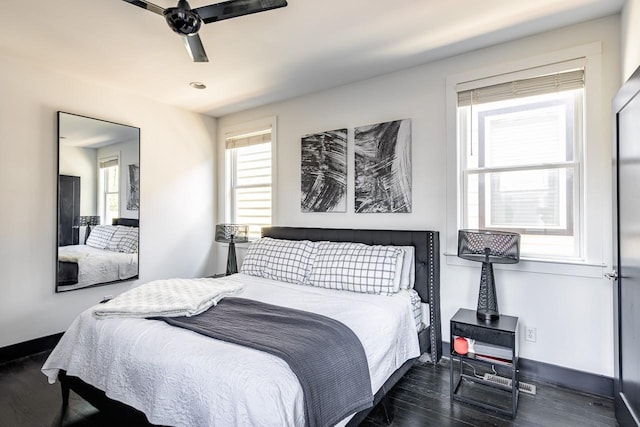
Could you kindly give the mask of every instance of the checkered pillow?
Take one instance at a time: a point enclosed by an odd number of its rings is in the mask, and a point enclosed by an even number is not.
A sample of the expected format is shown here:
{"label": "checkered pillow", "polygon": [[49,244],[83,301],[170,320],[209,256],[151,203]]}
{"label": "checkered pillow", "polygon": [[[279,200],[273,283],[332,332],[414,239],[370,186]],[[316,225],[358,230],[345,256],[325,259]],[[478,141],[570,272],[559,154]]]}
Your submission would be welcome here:
{"label": "checkered pillow", "polygon": [[308,275],[313,261],[314,251],[314,243],[307,240],[295,241],[268,238],[264,238],[251,243],[241,267],[241,273],[297,284],[306,284]]}
{"label": "checkered pillow", "polygon": [[118,247],[118,251],[126,253],[138,253],[139,232],[137,227],[129,227],[128,233],[120,240]]}
{"label": "checkered pillow", "polygon": [[115,230],[111,237],[106,249],[113,251],[119,251],[119,247],[121,240],[130,232],[130,227],[122,226],[114,226]]}
{"label": "checkered pillow", "polygon": [[92,228],[89,235],[85,245],[100,249],[107,249],[111,238],[115,232],[116,227],[111,225],[99,225]]}
{"label": "checkered pillow", "polygon": [[399,248],[387,246],[373,246],[357,243],[319,242],[316,247],[316,254],[309,278],[310,285],[319,287],[363,293],[391,295],[397,291],[398,282],[393,283],[397,273],[401,274],[398,265],[398,258],[403,251]]}

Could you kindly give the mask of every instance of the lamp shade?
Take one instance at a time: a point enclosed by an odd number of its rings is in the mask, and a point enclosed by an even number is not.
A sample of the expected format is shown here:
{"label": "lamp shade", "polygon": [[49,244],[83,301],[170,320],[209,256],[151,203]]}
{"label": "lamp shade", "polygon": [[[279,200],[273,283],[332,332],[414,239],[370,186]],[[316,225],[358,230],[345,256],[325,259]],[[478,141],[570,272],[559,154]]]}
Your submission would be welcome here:
{"label": "lamp shade", "polygon": [[215,240],[216,242],[229,243],[243,243],[248,241],[248,225],[234,224],[216,224]]}
{"label": "lamp shade", "polygon": [[518,233],[488,230],[459,230],[458,235],[458,257],[472,261],[483,262],[510,264],[519,262],[520,235]]}

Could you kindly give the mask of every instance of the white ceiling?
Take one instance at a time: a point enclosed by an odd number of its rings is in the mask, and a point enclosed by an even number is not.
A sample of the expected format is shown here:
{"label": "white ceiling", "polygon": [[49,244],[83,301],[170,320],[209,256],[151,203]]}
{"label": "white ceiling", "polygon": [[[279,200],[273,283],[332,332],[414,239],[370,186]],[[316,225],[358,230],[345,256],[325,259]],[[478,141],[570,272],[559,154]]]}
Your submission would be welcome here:
{"label": "white ceiling", "polygon": [[60,144],[65,146],[72,147],[98,148],[113,144],[125,142],[136,141],[139,139],[139,129],[135,127],[110,122],[86,117],[67,113],[59,113],[59,132]]}
{"label": "white ceiling", "polygon": [[[619,12],[625,0],[289,0],[288,7],[204,25],[200,33],[210,63],[192,63],[179,37],[170,30],[162,17],[120,0],[2,0],[0,19],[0,51],[52,69],[141,95],[165,103],[214,116],[218,116],[391,72],[467,51],[582,21]],[[161,8],[175,6],[176,0],[154,0]],[[188,83],[199,80],[208,86],[205,90],[192,89]],[[192,8],[210,4],[212,0],[191,0]]]}

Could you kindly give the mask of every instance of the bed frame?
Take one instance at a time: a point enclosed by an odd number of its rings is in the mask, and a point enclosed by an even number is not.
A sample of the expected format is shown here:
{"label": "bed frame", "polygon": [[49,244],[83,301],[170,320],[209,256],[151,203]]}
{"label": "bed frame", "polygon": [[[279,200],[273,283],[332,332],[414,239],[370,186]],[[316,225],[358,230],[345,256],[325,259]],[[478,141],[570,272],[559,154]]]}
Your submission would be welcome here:
{"label": "bed frame", "polygon": [[[424,303],[429,303],[430,325],[419,333],[420,348],[422,353],[428,353],[433,364],[437,363],[442,355],[441,321],[440,314],[440,288],[439,233],[435,231],[362,230],[353,229],[303,228],[297,227],[268,227],[262,229],[262,236],[267,237],[291,240],[354,242],[369,244],[408,246],[415,246],[416,270],[415,288]],[[65,371],[60,371],[59,378],[61,384],[63,401],[61,421],[68,406],[70,389],[75,392],[97,408],[133,425],[150,425],[143,413],[120,402],[108,398],[103,391],[85,383],[77,377],[67,376]],[[393,373],[374,396],[373,406],[355,414],[347,425],[356,426],[363,421],[375,406],[382,401],[385,413],[389,414],[385,398],[386,394],[419,359],[410,359]]]}

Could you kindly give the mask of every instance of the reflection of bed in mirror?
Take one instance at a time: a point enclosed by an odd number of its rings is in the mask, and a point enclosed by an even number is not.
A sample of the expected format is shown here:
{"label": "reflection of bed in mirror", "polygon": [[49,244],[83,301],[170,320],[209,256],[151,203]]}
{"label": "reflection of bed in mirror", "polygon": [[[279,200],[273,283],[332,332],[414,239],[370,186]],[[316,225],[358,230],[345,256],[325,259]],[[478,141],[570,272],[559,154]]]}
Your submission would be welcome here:
{"label": "reflection of bed in mirror", "polygon": [[58,291],[66,291],[127,280],[137,279],[138,273],[138,241],[139,237],[138,228],[139,223],[138,219],[118,218],[113,218],[113,225],[99,225],[91,229],[90,233],[87,237],[86,244],[62,246],[58,248]]}

